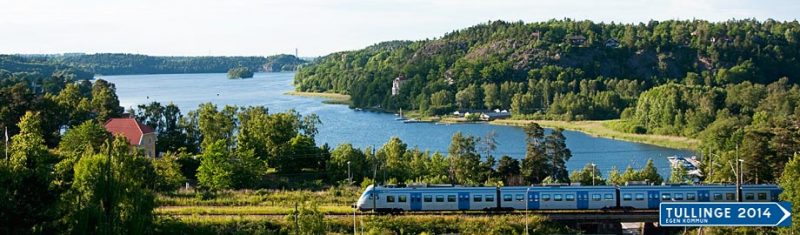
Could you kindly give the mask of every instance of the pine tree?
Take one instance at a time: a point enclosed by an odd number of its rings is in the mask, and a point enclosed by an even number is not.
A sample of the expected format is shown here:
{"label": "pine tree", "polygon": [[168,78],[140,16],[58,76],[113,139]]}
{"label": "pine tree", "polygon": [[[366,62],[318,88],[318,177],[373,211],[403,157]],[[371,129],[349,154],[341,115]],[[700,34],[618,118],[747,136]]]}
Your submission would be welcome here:
{"label": "pine tree", "polygon": [[569,183],[569,175],[567,170],[566,163],[571,157],[571,151],[566,146],[566,139],[563,134],[563,129],[559,128],[555,128],[545,141],[545,145],[547,157],[550,163],[551,171],[551,175],[554,180],[558,182]]}
{"label": "pine tree", "polygon": [[524,129],[526,136],[526,155],[522,162],[521,172],[526,181],[533,184],[542,183],[545,177],[549,177],[551,168],[546,156],[544,146],[544,130],[536,123],[529,123]]}

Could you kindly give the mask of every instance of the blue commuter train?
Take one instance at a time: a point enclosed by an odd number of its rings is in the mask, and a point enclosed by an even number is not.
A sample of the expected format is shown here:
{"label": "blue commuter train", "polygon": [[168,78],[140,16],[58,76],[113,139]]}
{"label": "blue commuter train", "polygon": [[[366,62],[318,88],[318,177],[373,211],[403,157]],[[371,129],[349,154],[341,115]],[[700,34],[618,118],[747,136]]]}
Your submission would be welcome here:
{"label": "blue commuter train", "polygon": [[[736,185],[642,185],[620,186],[580,186],[558,185],[499,187],[476,187],[419,185],[404,187],[371,186],[370,185],[361,195],[355,207],[362,211],[373,210],[385,213],[396,213],[407,211],[499,211],[526,210],[587,210],[610,209],[657,209],[660,203],[666,201],[711,202],[725,202],[736,201]],[[743,185],[742,190],[742,200],[746,202],[771,201],[778,201],[778,195],[783,191],[776,185]]]}

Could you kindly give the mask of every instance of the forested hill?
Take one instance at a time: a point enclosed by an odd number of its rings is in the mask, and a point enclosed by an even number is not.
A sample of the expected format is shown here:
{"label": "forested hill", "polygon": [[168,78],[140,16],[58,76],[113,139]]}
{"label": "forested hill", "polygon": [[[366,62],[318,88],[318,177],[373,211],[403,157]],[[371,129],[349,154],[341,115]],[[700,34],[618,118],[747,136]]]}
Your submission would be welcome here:
{"label": "forested hill", "polygon": [[192,73],[226,73],[230,68],[246,67],[253,71],[277,72],[284,71],[293,71],[298,66],[307,62],[292,55],[277,55],[266,57],[254,56],[246,57],[238,56],[234,57],[214,56],[187,57],[179,56],[153,56],[134,54],[104,53],[100,54],[71,54],[46,56],[47,60],[57,63],[73,66],[102,75],[147,74]]}
{"label": "forested hill", "polygon": [[[28,74],[30,78],[37,77],[48,77],[52,76],[57,77],[67,77],[71,79],[92,79],[94,74],[83,70],[61,64],[53,63],[47,61],[43,59],[39,59],[13,55],[0,55],[0,73],[13,73]],[[7,77],[0,75],[0,78]]]}
{"label": "forested hill", "polygon": [[[332,53],[299,70],[295,79],[298,90],[346,93],[352,95],[354,106],[365,107],[379,106],[388,109],[413,109],[439,114],[461,108],[511,108],[516,102],[517,114],[531,114],[536,113],[558,115],[569,114],[576,119],[598,119],[617,118],[625,108],[633,106],[639,93],[659,85],[671,82],[693,85],[721,86],[748,81],[765,85],[787,76],[790,83],[796,83],[800,77],[799,49],[800,25],[796,22],[737,20],[715,23],[704,21],[653,21],[637,24],[598,23],[565,19],[533,23],[495,21],[448,33],[441,38],[411,42],[399,41],[381,43],[361,50]],[[402,74],[408,79],[396,97],[391,95],[392,80]],[[587,107],[573,107],[585,103]]]}

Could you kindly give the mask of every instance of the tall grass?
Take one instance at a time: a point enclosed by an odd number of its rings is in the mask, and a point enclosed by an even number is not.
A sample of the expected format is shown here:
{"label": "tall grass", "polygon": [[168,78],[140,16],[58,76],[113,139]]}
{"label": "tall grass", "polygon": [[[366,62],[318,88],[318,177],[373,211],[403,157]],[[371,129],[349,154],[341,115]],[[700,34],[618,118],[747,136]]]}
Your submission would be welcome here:
{"label": "tall grass", "polygon": [[[155,208],[155,213],[158,215],[220,215],[287,215],[292,214],[295,210],[293,206],[168,206],[164,207]],[[352,213],[354,209],[349,206],[339,206],[323,205],[319,207],[319,212],[325,214],[345,214]]]}
{"label": "tall grass", "polygon": [[194,190],[182,190],[175,193],[167,194],[162,194],[157,197],[157,202],[159,206],[281,206],[285,207],[293,205],[300,202],[313,201],[320,205],[341,206],[349,206],[353,204],[361,194],[360,189],[356,187],[332,187],[328,189],[320,191],[300,190],[246,190],[226,191],[222,192],[211,198],[204,199],[198,196]]}

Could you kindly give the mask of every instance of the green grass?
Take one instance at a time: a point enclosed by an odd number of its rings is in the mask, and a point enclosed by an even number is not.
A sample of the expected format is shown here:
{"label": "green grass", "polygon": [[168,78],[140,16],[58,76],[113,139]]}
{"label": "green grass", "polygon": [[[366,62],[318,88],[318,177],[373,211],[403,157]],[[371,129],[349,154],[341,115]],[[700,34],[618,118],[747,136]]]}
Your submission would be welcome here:
{"label": "green grass", "polygon": [[[293,213],[295,209],[291,206],[166,206],[154,209],[157,215],[174,215],[178,216],[187,215],[233,215],[237,216],[258,215],[288,215]],[[323,205],[318,208],[320,213],[325,214],[348,214],[353,212],[353,208],[349,206],[343,206]]]}
{"label": "green grass", "polygon": [[193,190],[185,191],[180,191],[176,193],[158,195],[156,203],[160,206],[281,206],[285,207],[292,206],[297,202],[313,201],[320,205],[341,206],[351,206],[360,195],[361,191],[359,187],[333,187],[327,190],[318,191],[300,190],[247,190],[227,191],[219,193],[214,197],[206,199],[198,198],[196,194]]}
{"label": "green grass", "polygon": [[290,91],[285,93],[287,95],[297,96],[312,97],[321,97],[327,99],[322,103],[331,104],[335,104],[350,105],[352,104],[351,97],[348,95],[335,93],[319,92],[308,92],[294,91]]}
{"label": "green grass", "polygon": [[569,130],[578,131],[594,136],[650,144],[658,146],[681,149],[688,149],[693,150],[698,148],[699,140],[686,137],[662,135],[644,134],[636,134],[623,132],[615,129],[613,126],[617,124],[621,120],[587,121],[564,121],[542,120],[496,120],[489,123],[493,124],[508,125],[523,126],[531,122],[535,122],[544,127],[553,128],[561,128]]}

